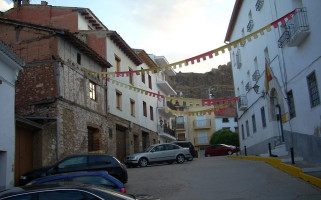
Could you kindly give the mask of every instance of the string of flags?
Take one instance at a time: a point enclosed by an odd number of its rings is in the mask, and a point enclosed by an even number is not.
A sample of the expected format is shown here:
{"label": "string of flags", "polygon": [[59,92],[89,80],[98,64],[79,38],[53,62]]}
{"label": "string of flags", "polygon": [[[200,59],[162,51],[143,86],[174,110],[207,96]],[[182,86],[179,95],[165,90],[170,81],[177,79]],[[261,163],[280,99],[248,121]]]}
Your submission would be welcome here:
{"label": "string of flags", "polygon": [[176,69],[177,66],[181,68],[183,65],[187,66],[191,64],[195,64],[195,62],[199,63],[203,58],[204,62],[207,58],[213,58],[213,55],[218,56],[220,52],[225,54],[226,49],[231,52],[232,47],[237,48],[238,45],[244,45],[246,41],[251,42],[252,38],[257,39],[259,34],[263,36],[265,31],[270,32],[271,30],[271,26],[278,29],[278,26],[284,24],[286,19],[289,20],[297,13],[295,9],[282,17],[278,19],[258,30],[241,38],[223,46],[190,58],[156,68],[150,69],[142,69],[134,71],[111,72],[95,72],[90,70],[86,68],[82,68],[82,70],[88,73],[95,75],[99,75],[109,77],[125,77],[136,75],[154,73],[158,73],[159,71],[163,71],[171,68]]}

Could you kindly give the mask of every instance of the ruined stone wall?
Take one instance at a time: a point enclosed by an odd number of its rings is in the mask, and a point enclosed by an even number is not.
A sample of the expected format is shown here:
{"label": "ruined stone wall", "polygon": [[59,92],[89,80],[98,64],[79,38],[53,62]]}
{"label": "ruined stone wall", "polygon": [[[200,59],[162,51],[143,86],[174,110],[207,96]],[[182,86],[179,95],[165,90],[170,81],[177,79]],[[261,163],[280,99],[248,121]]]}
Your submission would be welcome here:
{"label": "ruined stone wall", "polygon": [[234,92],[233,75],[232,73],[231,62],[226,65],[220,66],[216,69],[213,68],[210,72],[204,73],[178,73],[174,76],[170,76],[171,81],[172,79],[173,84],[172,86],[178,94],[182,92],[184,97],[192,98],[196,98],[209,99],[209,91],[216,99],[219,98],[231,97],[235,96]]}

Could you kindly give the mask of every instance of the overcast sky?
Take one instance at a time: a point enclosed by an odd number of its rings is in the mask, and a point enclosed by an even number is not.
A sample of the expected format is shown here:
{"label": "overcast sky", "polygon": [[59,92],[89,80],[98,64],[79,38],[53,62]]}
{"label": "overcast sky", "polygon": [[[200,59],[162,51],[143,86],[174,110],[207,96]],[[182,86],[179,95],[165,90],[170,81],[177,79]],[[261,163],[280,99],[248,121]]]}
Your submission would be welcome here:
{"label": "overcast sky", "polygon": [[[236,0],[89,0],[47,0],[49,5],[57,6],[80,7],[89,8],[104,24],[108,29],[117,31],[124,40],[133,48],[140,49],[144,49],[147,53],[159,56],[165,56],[170,63],[180,61],[206,52],[224,45],[225,36],[235,1]],[[228,51],[226,53],[215,57],[198,65],[191,65],[177,69],[175,71],[204,73],[221,64],[226,64],[230,60]],[[12,0],[0,0],[0,10],[5,11],[13,7]],[[40,4],[41,0],[29,0],[33,4]]]}

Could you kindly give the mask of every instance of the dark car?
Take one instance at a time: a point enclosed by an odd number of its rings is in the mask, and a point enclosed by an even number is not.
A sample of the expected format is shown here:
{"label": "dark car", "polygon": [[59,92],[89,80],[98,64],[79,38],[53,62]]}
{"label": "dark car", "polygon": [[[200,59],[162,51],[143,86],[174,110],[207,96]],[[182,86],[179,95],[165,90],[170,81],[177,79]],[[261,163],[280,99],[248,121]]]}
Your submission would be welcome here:
{"label": "dark car", "polygon": [[34,179],[45,176],[61,173],[71,172],[78,171],[106,170],[112,176],[116,178],[123,183],[127,183],[128,177],[126,166],[118,161],[116,158],[107,154],[84,154],[82,155],[75,155],[67,157],[53,165],[49,167],[46,167],[26,173],[20,177],[20,185],[24,185]]}
{"label": "dark car", "polygon": [[230,155],[239,151],[239,148],[231,145],[219,144],[214,144],[216,145],[211,145],[211,146],[206,148],[205,152],[205,156],[207,157],[212,156],[229,155]]}
{"label": "dark car", "polygon": [[88,184],[72,183],[52,183],[48,184],[31,185],[20,187],[14,188],[0,192],[0,200],[33,200],[31,199],[43,200],[99,200],[97,199],[104,200],[135,200],[139,199],[132,195],[121,193],[116,191],[93,185]]}
{"label": "dark car", "polygon": [[172,142],[172,143],[180,146],[184,148],[189,148],[190,152],[192,156],[189,160],[189,161],[193,160],[194,157],[197,157],[197,152],[194,147],[194,146],[191,142],[185,141],[176,141]]}
{"label": "dark car", "polygon": [[109,175],[107,171],[83,171],[79,172],[73,172],[58,174],[53,175],[40,178],[34,180],[27,184],[28,185],[33,185],[45,183],[67,182],[84,183],[102,186],[103,187],[114,190],[124,193],[126,193],[126,190],[124,184],[122,183],[117,179],[112,176]]}

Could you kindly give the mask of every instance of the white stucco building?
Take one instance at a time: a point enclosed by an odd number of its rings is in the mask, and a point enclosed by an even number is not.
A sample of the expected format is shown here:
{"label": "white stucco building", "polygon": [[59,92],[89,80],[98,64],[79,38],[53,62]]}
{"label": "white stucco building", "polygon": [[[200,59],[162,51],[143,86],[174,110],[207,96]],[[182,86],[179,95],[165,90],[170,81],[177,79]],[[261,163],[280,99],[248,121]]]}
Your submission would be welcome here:
{"label": "white stucco building", "polygon": [[[173,128],[173,122],[175,119],[175,115],[174,115],[170,112],[165,112],[166,109],[174,109],[174,105],[169,102],[168,101],[167,103],[165,98],[158,98],[157,101],[157,108],[156,112],[157,120],[157,127],[158,137],[159,143],[165,143],[170,142],[176,140],[176,137],[175,132]],[[169,81],[172,81],[167,77],[172,76],[176,74],[174,70],[170,68],[171,69],[167,69],[159,71],[156,75],[156,85],[157,83],[158,94],[166,96],[176,96],[177,94],[176,92],[169,83]],[[150,54],[150,58],[158,65],[156,66],[165,66],[165,65],[169,64],[167,60],[164,56],[157,56]]]}
{"label": "white stucco building", "polygon": [[[304,159],[320,163],[321,125],[320,86],[321,62],[321,40],[319,36],[321,28],[318,22],[320,15],[321,1],[291,0],[274,1],[270,0],[236,0],[225,40],[227,42],[233,42],[266,26],[295,10],[295,14],[288,18],[284,19],[285,23],[279,22],[277,28],[271,27],[271,31],[264,30],[264,35],[259,34],[256,39],[252,37],[251,41],[247,40],[230,51],[234,77],[235,95],[240,97],[238,107],[238,120],[240,140],[240,146],[243,151],[246,145],[248,154],[254,154],[267,153],[269,142],[273,147],[284,142],[288,149],[293,147],[296,155],[302,155]],[[272,78],[268,83],[269,89],[265,88],[265,62],[270,66]]]}
{"label": "white stucco building", "polygon": [[233,132],[238,132],[238,128],[237,117],[236,109],[234,108],[225,108],[227,109],[223,111],[222,114],[219,114],[215,115],[215,126],[216,124],[215,130],[218,131],[222,129],[227,129]]}
{"label": "white stucco building", "polygon": [[17,78],[19,72],[25,64],[23,60],[11,51],[4,43],[0,41],[0,103],[0,144],[0,188],[7,186],[14,186],[14,171],[15,149],[15,86],[15,82]]}

